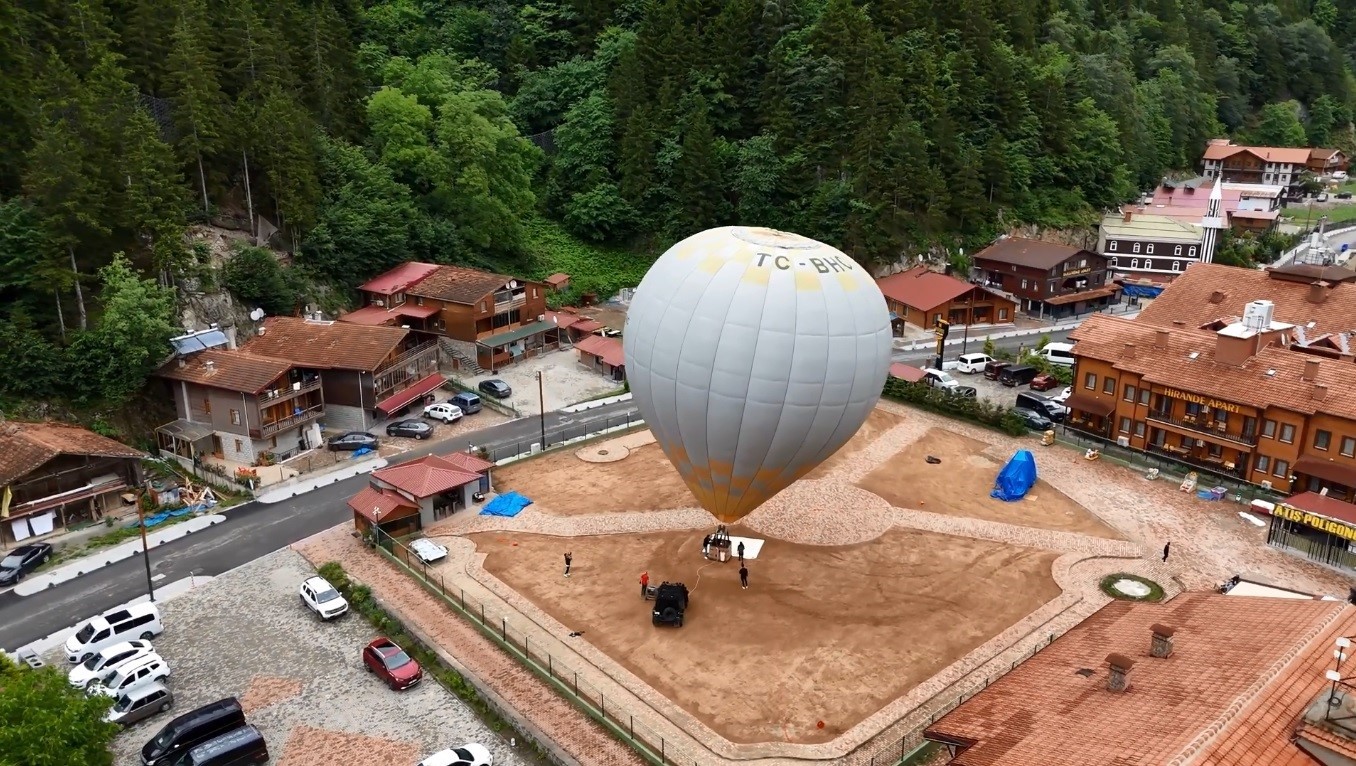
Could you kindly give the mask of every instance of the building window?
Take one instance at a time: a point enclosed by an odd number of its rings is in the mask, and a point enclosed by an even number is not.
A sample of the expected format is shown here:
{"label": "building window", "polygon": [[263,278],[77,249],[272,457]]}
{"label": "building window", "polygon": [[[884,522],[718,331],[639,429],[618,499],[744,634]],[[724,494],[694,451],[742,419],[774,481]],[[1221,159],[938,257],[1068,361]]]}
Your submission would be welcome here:
{"label": "building window", "polygon": [[1270,456],[1262,455],[1257,457],[1256,465],[1256,469],[1259,473],[1266,474],[1268,471],[1270,464]]}
{"label": "building window", "polygon": [[1188,256],[1191,258],[1195,258],[1197,254],[1197,246],[1190,246],[1188,249]]}
{"label": "building window", "polygon": [[1134,269],[1139,269],[1140,265],[1140,259],[1132,259],[1131,268]]}
{"label": "building window", "polygon": [[1136,395],[1136,389],[1133,385],[1127,384],[1124,388],[1124,400],[1128,402],[1134,402]]}
{"label": "building window", "polygon": [[484,300],[480,304],[479,311],[483,312],[487,310],[487,304]]}
{"label": "building window", "polygon": [[1150,400],[1151,391],[1145,387],[1139,390],[1139,404],[1147,406]]}
{"label": "building window", "polygon": [[232,425],[240,425],[241,423],[240,411],[235,409],[230,409],[230,421]]}
{"label": "building window", "polygon": [[1109,265],[1112,267],[1116,267],[1118,264],[1118,258],[1113,256],[1109,258]]}
{"label": "building window", "polygon": [[1113,378],[1109,377],[1104,378],[1103,386],[1102,390],[1104,394],[1114,396],[1116,387],[1116,382]]}
{"label": "building window", "polygon": [[1004,308],[1000,308],[998,311],[998,316],[999,320],[1004,320],[1008,319],[1008,309]]}
{"label": "building window", "polygon": [[1096,374],[1090,372],[1085,375],[1085,388],[1091,390],[1095,390],[1097,378]]}
{"label": "building window", "polygon": [[1340,455],[1347,457],[1352,457],[1356,456],[1356,438],[1350,437],[1343,437],[1341,444]]}
{"label": "building window", "polygon": [[1080,258],[1077,265],[1078,268],[1083,268],[1087,266],[1087,258]]}
{"label": "building window", "polygon": [[1174,249],[1174,256],[1179,256],[1182,254],[1183,248],[1181,245],[1176,245]]}
{"label": "building window", "polygon": [[1319,430],[1315,432],[1314,448],[1318,450],[1327,451],[1330,447],[1331,437],[1331,433],[1326,430]]}
{"label": "building window", "polygon": [[1255,433],[1256,427],[1256,420],[1254,417],[1246,416],[1243,423],[1242,432],[1245,436],[1250,436]]}
{"label": "building window", "polygon": [[535,286],[532,289],[532,297],[534,298],[538,297],[538,290]]}
{"label": "building window", "polygon": [[1222,451],[1223,448],[1218,444],[1210,443],[1208,446],[1208,454],[1211,458],[1222,459],[1223,452]]}
{"label": "building window", "polygon": [[1262,436],[1269,438],[1274,438],[1275,436],[1277,423],[1274,421],[1266,418],[1263,422]]}
{"label": "building window", "polygon": [[398,292],[392,295],[392,305],[395,306],[402,305],[405,301],[405,294],[402,292]]}
{"label": "building window", "polygon": [[1154,260],[1147,258],[1144,261],[1144,268],[1147,270],[1155,270]]}
{"label": "building window", "polygon": [[1021,289],[1023,289],[1024,290],[1028,288],[1028,280],[1024,278],[1023,278],[1021,282]]}
{"label": "building window", "polygon": [[1119,431],[1122,433],[1129,433],[1131,426],[1131,422],[1130,418],[1126,417],[1122,417],[1120,420]]}
{"label": "building window", "polygon": [[209,415],[212,413],[211,402],[210,398],[205,398],[202,400],[203,408],[204,412]]}
{"label": "building window", "polygon": [[234,439],[235,452],[238,454],[243,452],[243,448],[242,443],[240,439]]}
{"label": "building window", "polygon": [[1135,424],[1134,435],[1138,438],[1143,438],[1145,434],[1145,424],[1142,422],[1136,422]]}
{"label": "building window", "polygon": [[1215,409],[1212,414],[1213,418],[1217,424],[1226,424],[1228,421],[1229,412],[1221,409]]}
{"label": "building window", "polygon": [[1141,253],[1141,243],[1135,241],[1132,248],[1134,253]]}
{"label": "building window", "polygon": [[1154,254],[1154,243],[1148,243],[1145,248],[1146,254]]}
{"label": "building window", "polygon": [[1280,441],[1283,443],[1293,443],[1295,434],[1295,426],[1291,424],[1282,424],[1280,434]]}
{"label": "building window", "polygon": [[1172,263],[1172,271],[1177,272],[1181,271],[1181,266],[1180,261],[1174,260]]}
{"label": "building window", "polygon": [[1117,241],[1112,240],[1108,242],[1108,251],[1113,252],[1117,252]]}
{"label": "building window", "polygon": [[1273,472],[1273,475],[1284,479],[1289,477],[1289,466],[1288,461],[1282,460],[1277,460],[1275,463],[1275,468]]}
{"label": "building window", "polygon": [[424,306],[424,298],[421,296],[416,296],[415,301],[417,306]]}

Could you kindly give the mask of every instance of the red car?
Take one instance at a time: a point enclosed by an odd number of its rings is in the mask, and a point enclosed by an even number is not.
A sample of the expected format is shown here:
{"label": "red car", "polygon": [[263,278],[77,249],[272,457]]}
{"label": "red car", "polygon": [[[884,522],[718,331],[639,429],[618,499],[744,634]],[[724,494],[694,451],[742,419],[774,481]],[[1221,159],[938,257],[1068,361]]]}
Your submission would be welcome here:
{"label": "red car", "polygon": [[1037,391],[1047,391],[1055,388],[1061,385],[1058,379],[1049,374],[1041,374],[1033,378],[1029,385],[1029,389]]}
{"label": "red car", "polygon": [[418,684],[422,679],[422,670],[418,663],[402,649],[388,638],[379,637],[366,646],[363,651],[363,662],[368,672],[376,673],[394,690],[404,690]]}

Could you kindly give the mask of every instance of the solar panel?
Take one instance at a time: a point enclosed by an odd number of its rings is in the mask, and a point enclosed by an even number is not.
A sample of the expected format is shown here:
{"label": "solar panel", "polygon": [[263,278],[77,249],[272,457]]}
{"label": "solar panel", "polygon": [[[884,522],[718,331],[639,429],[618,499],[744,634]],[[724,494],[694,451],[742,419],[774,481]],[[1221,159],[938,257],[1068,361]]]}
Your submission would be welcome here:
{"label": "solar panel", "polygon": [[210,330],[202,332],[171,339],[171,342],[180,356],[187,355],[209,349],[227,345],[228,341],[224,333],[219,330]]}

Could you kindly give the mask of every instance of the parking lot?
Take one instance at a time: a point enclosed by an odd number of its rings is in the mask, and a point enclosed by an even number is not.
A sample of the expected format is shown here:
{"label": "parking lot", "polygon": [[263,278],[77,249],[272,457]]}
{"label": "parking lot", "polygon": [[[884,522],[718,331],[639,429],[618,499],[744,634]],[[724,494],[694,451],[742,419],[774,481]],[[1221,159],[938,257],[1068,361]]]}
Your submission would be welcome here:
{"label": "parking lot", "polygon": [[579,352],[568,349],[548,353],[501,369],[496,372],[467,379],[462,381],[473,388],[482,381],[495,378],[505,381],[512,389],[512,396],[501,402],[523,413],[536,413],[542,405],[536,372],[543,372],[542,385],[546,411],[552,411],[619,390],[623,385],[587,368],[579,362]]}
{"label": "parking lot", "polygon": [[989,380],[981,374],[966,374],[951,370],[951,375],[963,386],[970,386],[976,388],[977,398],[986,399],[996,404],[1008,407],[1014,406],[1017,393],[1030,392],[1041,396],[1054,397],[1065,387],[1061,385],[1045,392],[1033,391],[1026,385],[1011,387],[1004,386],[995,380]]}
{"label": "parking lot", "polygon": [[267,740],[273,763],[283,766],[412,766],[434,751],[478,741],[490,749],[496,764],[520,765],[525,762],[465,706],[427,674],[422,684],[403,692],[394,692],[363,669],[359,652],[376,634],[361,616],[352,612],[331,623],[322,623],[300,604],[298,585],[313,572],[298,554],[283,548],[162,605],[165,632],[154,640],[155,649],[168,661],[172,672],[169,685],[176,697],[173,709],[131,727],[114,742],[115,764],[136,766],[140,747],[174,716],[232,695],[240,700],[249,722],[258,727]]}

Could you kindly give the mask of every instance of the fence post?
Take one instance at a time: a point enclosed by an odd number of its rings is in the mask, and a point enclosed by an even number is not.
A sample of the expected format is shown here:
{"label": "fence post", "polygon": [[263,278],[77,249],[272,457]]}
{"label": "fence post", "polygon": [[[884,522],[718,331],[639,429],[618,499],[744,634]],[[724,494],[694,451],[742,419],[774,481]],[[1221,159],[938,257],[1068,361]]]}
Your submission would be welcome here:
{"label": "fence post", "polygon": [[630,714],[629,719],[629,735],[632,740],[636,739],[635,738],[634,733],[634,716]]}
{"label": "fence post", "polygon": [[577,671],[573,673],[574,682],[573,680],[574,693],[577,698],[579,696],[578,685],[578,676]]}
{"label": "fence post", "polygon": [[548,660],[548,672],[551,678],[554,678],[553,663],[553,656],[548,654],[547,656]]}
{"label": "fence post", "polygon": [[501,638],[507,642],[506,618],[501,618]]}
{"label": "fence post", "polygon": [[463,612],[466,610],[466,604],[465,597],[464,588],[460,588],[460,601]]}
{"label": "fence post", "polygon": [[605,698],[600,689],[599,699],[600,697],[600,705],[601,717],[605,723],[607,715],[606,713]]}
{"label": "fence post", "polygon": [[482,601],[480,605],[480,610],[481,614],[480,617],[480,621],[483,626],[487,624],[485,613],[485,606]]}
{"label": "fence post", "polygon": [[524,653],[526,658],[530,661],[530,639],[526,633],[524,635]]}

